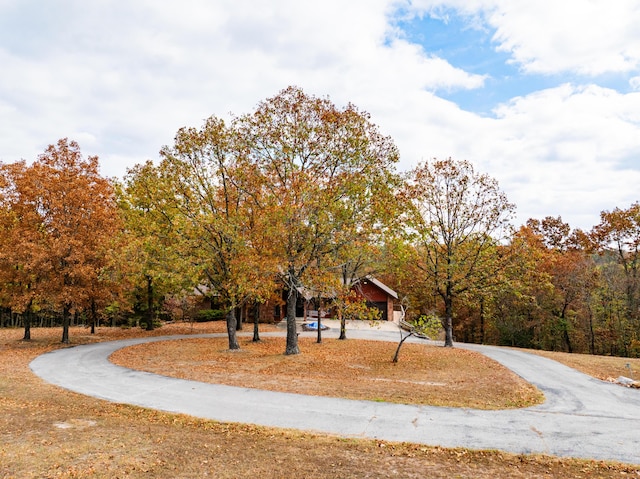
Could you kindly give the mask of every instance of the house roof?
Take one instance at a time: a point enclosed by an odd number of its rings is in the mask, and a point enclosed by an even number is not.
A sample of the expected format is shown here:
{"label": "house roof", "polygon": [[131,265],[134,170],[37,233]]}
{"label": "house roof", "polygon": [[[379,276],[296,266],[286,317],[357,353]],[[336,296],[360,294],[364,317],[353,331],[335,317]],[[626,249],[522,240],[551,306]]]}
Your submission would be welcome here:
{"label": "house roof", "polygon": [[369,281],[377,287],[387,293],[387,294],[395,299],[398,299],[398,294],[393,290],[387,286],[383,283],[372,276],[367,276],[365,279]]}
{"label": "house roof", "polygon": [[[333,291],[327,291],[321,292],[313,290],[302,286],[297,288],[298,292],[307,300],[318,297],[327,298],[332,298],[336,296],[336,293]],[[394,299],[398,299],[398,294],[393,290],[383,283],[372,276],[365,276],[359,280],[356,284],[362,281],[368,281]]]}
{"label": "house roof", "polygon": [[333,292],[322,292],[314,290],[301,286],[296,288],[298,292],[304,299],[308,301],[315,298],[333,298],[337,295]]}

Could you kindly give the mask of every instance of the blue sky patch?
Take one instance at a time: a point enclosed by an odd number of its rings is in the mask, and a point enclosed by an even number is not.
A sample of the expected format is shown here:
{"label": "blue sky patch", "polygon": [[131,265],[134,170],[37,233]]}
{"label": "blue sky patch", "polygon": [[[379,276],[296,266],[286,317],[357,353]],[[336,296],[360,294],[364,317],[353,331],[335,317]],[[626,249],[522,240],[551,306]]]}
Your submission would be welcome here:
{"label": "blue sky patch", "polygon": [[593,83],[625,93],[630,92],[629,75],[612,74],[595,77],[584,77],[568,74],[545,75],[524,73],[518,64],[512,62],[509,52],[497,51],[497,45],[492,39],[496,31],[477,17],[471,18],[451,10],[444,13],[440,12],[435,16],[414,16],[405,20],[400,18],[395,24],[403,33],[408,41],[419,44],[427,54],[434,55],[446,60],[453,66],[471,74],[486,75],[484,87],[470,90],[460,89],[441,89],[437,91],[438,96],[456,103],[463,109],[484,116],[493,116],[492,111],[496,106],[518,96],[523,96],[536,91],[552,88],[564,83],[582,84]]}

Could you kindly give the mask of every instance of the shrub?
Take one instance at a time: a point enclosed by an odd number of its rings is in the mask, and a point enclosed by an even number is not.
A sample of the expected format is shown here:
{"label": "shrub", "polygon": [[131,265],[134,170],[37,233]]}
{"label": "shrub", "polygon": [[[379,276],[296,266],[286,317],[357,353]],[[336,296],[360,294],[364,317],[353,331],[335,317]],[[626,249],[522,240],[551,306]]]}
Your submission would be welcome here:
{"label": "shrub", "polygon": [[206,310],[201,310],[197,312],[194,318],[196,322],[203,322],[214,321],[224,319],[225,315],[224,311],[216,309],[204,309]]}
{"label": "shrub", "polygon": [[422,334],[432,339],[436,339],[440,337],[443,331],[442,322],[440,318],[436,315],[432,313],[428,314],[422,314],[415,320],[413,322],[414,327]]}

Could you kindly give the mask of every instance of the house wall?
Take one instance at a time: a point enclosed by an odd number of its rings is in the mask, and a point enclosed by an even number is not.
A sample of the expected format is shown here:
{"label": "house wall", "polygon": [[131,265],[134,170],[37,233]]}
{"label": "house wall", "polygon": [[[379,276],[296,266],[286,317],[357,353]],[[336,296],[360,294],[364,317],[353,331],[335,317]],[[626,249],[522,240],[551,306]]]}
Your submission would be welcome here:
{"label": "house wall", "polygon": [[388,302],[389,297],[385,292],[381,290],[373,284],[367,281],[363,281],[359,286],[360,293],[368,300],[372,302]]}
{"label": "house wall", "polygon": [[392,297],[372,283],[364,279],[358,286],[357,290],[364,298],[372,303],[384,303],[386,306],[386,312],[385,319],[393,321],[394,316],[393,311],[394,304]]}

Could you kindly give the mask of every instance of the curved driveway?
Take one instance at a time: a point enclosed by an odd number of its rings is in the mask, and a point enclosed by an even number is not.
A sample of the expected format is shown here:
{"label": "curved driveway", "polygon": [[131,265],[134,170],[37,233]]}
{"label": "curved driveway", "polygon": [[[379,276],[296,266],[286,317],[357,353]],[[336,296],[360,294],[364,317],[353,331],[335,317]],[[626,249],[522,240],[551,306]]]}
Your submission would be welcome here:
{"label": "curved driveway", "polygon": [[[542,390],[546,398],[545,404],[525,409],[493,411],[394,404],[299,395],[203,383],[166,377],[116,366],[107,359],[117,349],[145,342],[198,337],[191,335],[145,338],[92,344],[57,350],[38,357],[31,364],[31,369],[44,380],[73,391],[111,401],[228,422],[252,423],[267,426],[299,429],[347,436],[455,447],[502,450],[517,453],[542,453],[568,457],[590,458],[640,464],[640,391],[602,382],[546,358],[514,350],[488,346],[456,345],[478,351],[496,360]],[[372,330],[349,330],[349,338],[398,341],[398,333]],[[327,331],[325,337],[335,336],[335,331]],[[204,337],[224,336],[210,333]]]}

